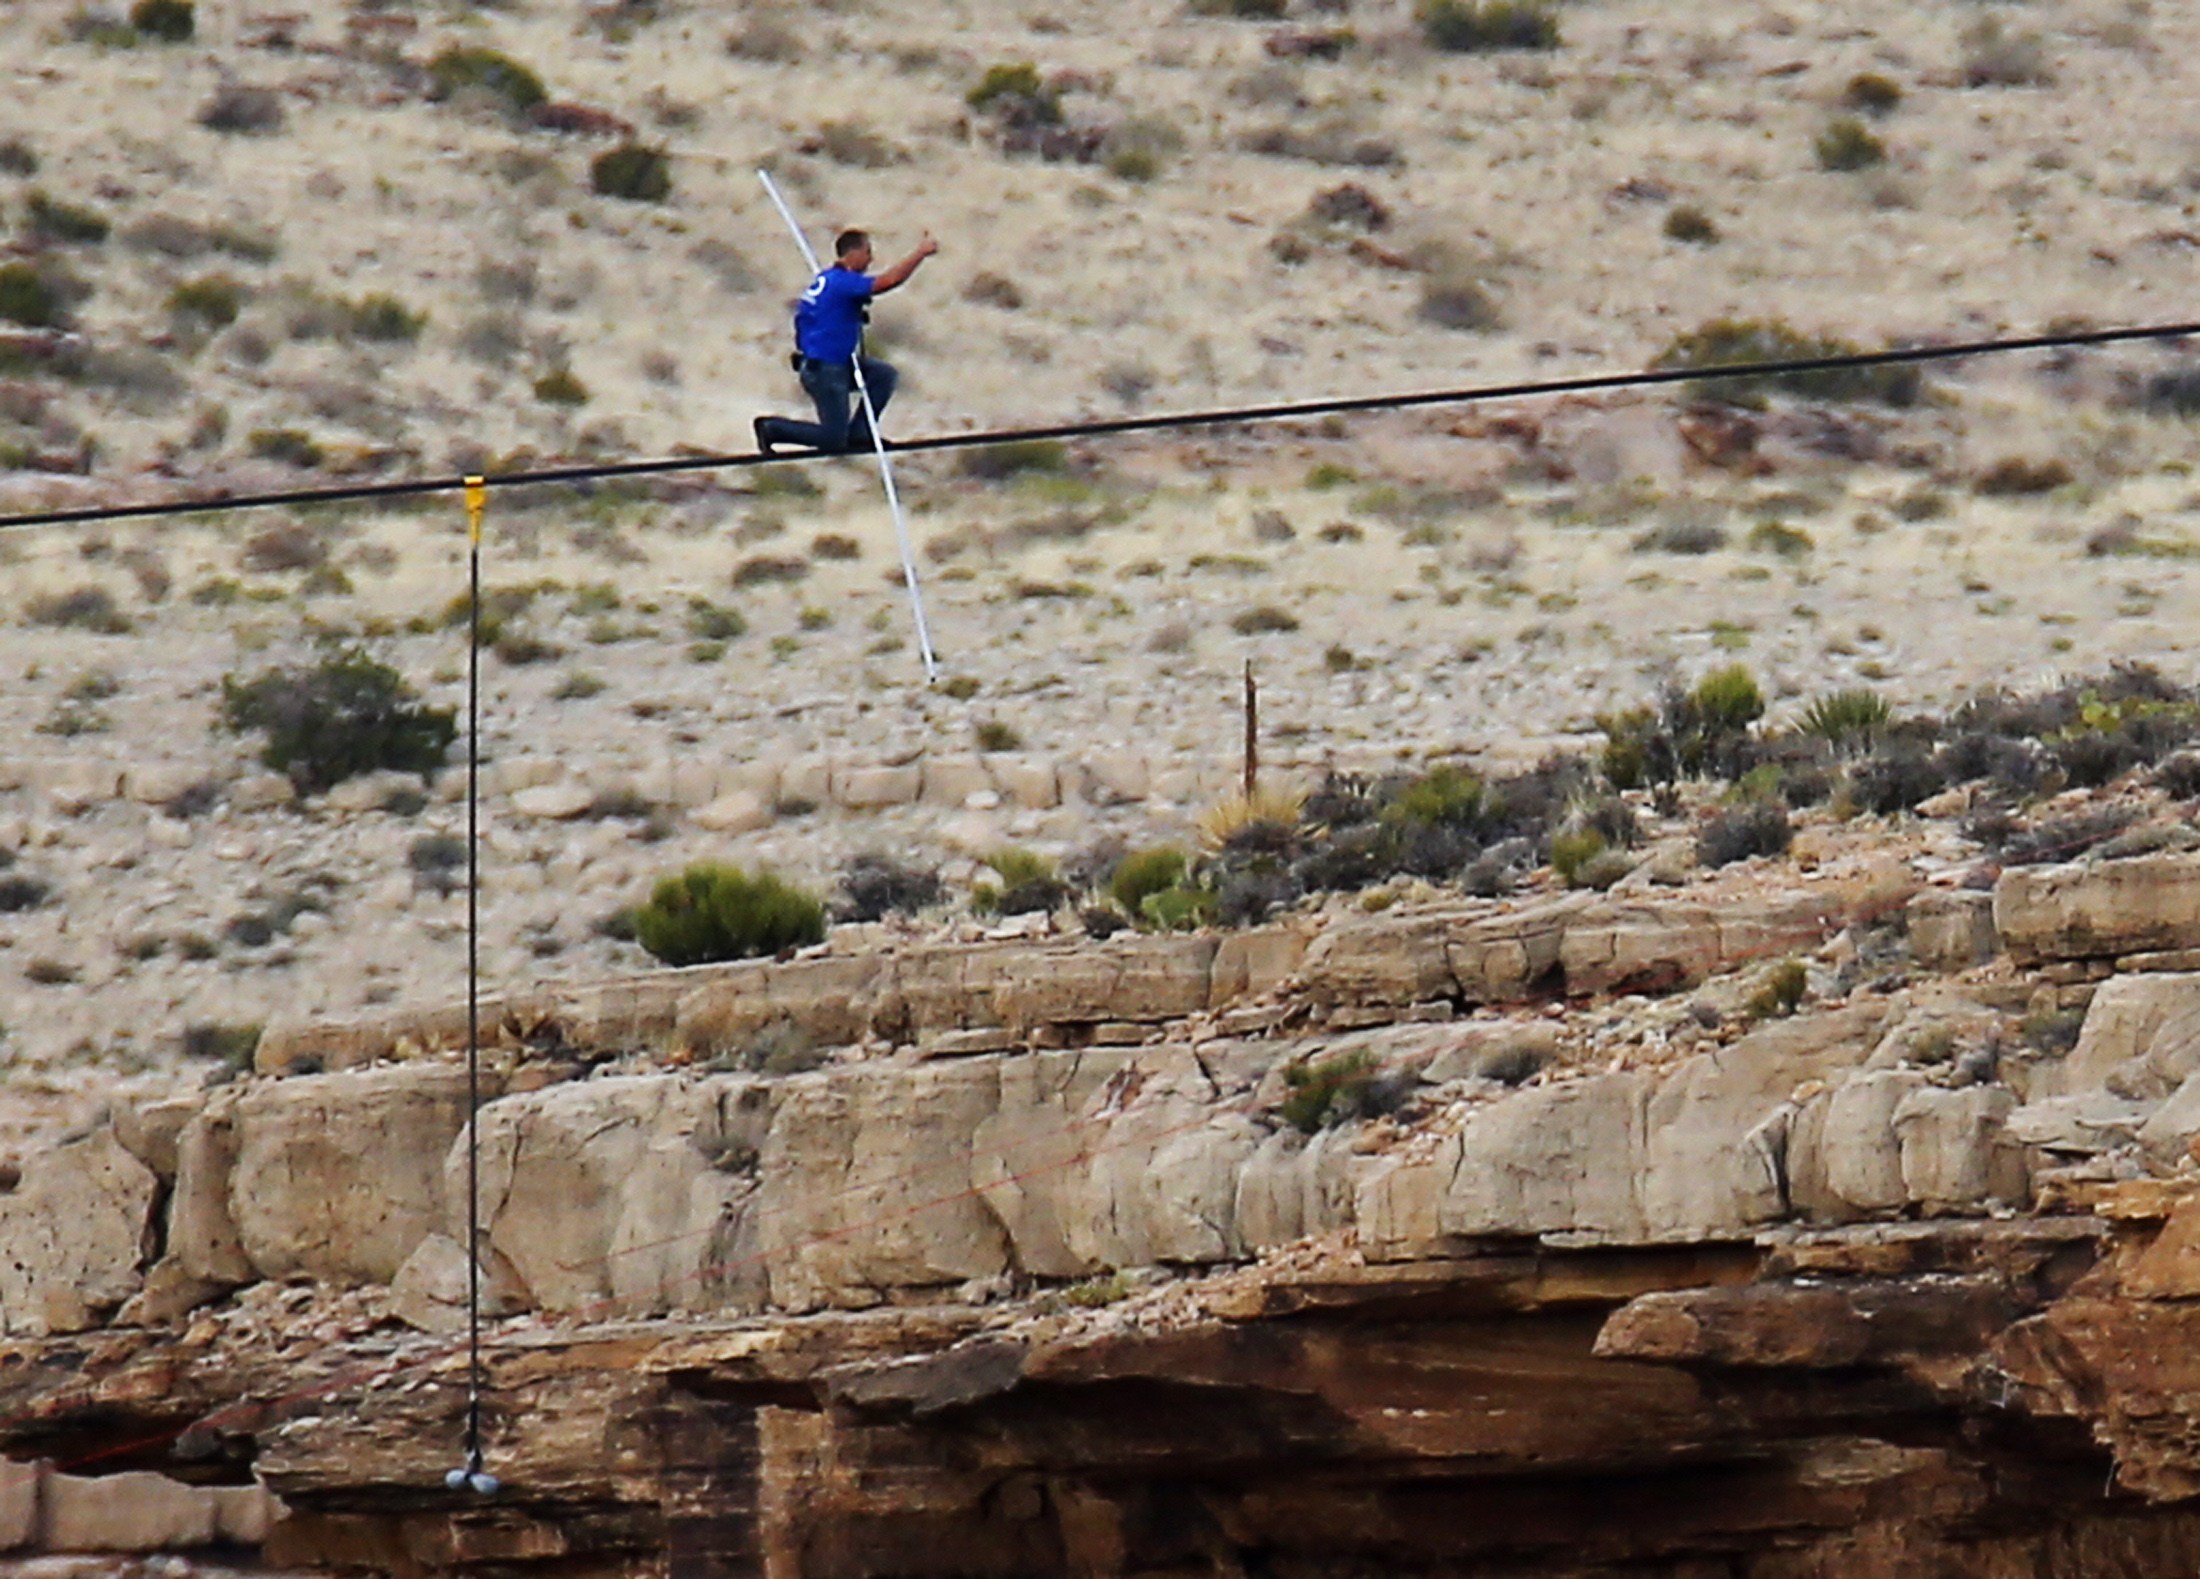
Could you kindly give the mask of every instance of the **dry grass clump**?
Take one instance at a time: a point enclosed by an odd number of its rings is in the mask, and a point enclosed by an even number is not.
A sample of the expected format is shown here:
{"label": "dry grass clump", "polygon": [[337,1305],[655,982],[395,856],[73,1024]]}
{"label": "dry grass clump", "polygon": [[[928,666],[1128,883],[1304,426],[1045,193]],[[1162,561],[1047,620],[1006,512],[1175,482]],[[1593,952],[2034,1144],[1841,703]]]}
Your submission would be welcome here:
{"label": "dry grass clump", "polygon": [[1415,13],[1425,39],[1437,49],[1460,53],[1479,53],[1509,50],[1552,50],[1563,43],[1559,23],[1551,8],[1534,0],[1422,0]]}
{"label": "dry grass clump", "polygon": [[1278,121],[1245,133],[1239,146],[1252,153],[1336,167],[1385,168],[1402,164],[1402,156],[1393,140],[1368,132],[1356,117],[1341,112],[1314,119],[1296,118]]}
{"label": "dry grass clump", "polygon": [[214,131],[234,135],[261,135],[279,131],[286,120],[282,101],[275,91],[266,87],[242,84],[228,84],[221,87],[201,106],[196,118],[200,125]]}
{"label": "dry grass clump", "polygon": [[590,164],[591,187],[597,194],[629,201],[654,203],[666,201],[672,190],[671,157],[665,148],[629,143],[600,154]]}
{"label": "dry grass clump", "polygon": [[24,606],[24,617],[29,623],[56,628],[78,629],[106,635],[129,634],[134,628],[133,623],[117,604],[112,594],[103,587],[87,584],[69,590],[33,596]]}

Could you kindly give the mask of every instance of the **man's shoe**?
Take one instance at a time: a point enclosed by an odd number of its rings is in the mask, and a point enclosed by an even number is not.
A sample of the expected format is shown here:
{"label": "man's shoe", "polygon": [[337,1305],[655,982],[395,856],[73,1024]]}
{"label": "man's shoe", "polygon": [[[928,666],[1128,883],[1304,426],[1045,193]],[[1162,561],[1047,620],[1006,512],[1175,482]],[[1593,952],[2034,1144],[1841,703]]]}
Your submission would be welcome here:
{"label": "man's shoe", "polygon": [[775,456],[778,452],[776,442],[768,435],[767,426],[771,419],[764,417],[758,417],[752,422],[757,451],[767,457]]}

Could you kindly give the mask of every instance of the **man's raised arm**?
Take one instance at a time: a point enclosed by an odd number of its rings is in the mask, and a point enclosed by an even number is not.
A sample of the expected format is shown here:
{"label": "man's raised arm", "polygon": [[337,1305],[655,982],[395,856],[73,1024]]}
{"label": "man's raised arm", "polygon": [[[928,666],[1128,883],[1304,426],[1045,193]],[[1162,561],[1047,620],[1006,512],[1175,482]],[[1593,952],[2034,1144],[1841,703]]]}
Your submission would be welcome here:
{"label": "man's raised arm", "polygon": [[936,240],[927,234],[917,248],[910,254],[875,277],[873,283],[873,295],[882,294],[897,288],[912,276],[924,260],[933,255],[939,250]]}

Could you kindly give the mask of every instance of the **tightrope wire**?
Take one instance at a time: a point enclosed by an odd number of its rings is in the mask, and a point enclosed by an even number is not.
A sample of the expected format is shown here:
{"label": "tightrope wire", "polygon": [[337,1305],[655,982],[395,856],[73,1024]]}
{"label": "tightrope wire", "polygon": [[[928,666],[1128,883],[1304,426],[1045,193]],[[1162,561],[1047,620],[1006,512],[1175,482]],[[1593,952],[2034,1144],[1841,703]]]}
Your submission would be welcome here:
{"label": "tightrope wire", "polygon": [[[2031,351],[2074,349],[2200,335],[2200,320],[1957,342],[1825,356],[1582,375],[1552,379],[1255,405],[942,435],[888,442],[887,453],[901,454],[976,449],[1003,445],[1218,427],[1390,410],[1468,405],[1731,379],[1784,377],[1933,363]],[[62,508],[0,517],[0,530],[400,498],[462,491],[468,478],[453,475],[204,497],[180,496],[137,503]],[[838,457],[810,451],[771,456],[745,452],[568,465],[487,475],[481,485],[493,489],[787,465]]]}

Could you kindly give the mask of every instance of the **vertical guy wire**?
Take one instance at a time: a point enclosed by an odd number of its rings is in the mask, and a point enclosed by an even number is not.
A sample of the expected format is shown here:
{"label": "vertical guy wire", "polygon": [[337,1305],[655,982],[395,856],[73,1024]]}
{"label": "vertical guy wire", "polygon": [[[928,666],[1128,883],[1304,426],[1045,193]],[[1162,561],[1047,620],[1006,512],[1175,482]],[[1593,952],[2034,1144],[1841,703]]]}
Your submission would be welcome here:
{"label": "vertical guy wire", "polygon": [[486,500],[486,483],[482,476],[467,476],[464,482],[469,531],[469,618],[467,832],[468,878],[467,956],[467,1082],[468,1098],[467,1215],[469,1386],[466,1446],[468,1469],[481,1469],[481,1395],[479,1199],[479,838],[480,692],[482,523]]}

